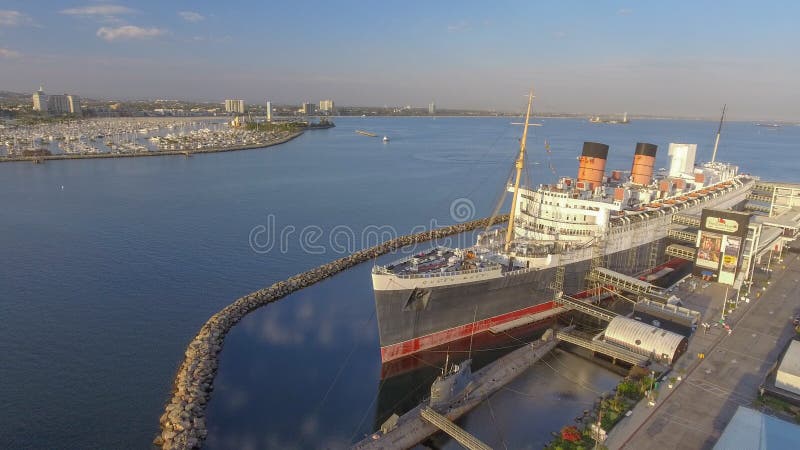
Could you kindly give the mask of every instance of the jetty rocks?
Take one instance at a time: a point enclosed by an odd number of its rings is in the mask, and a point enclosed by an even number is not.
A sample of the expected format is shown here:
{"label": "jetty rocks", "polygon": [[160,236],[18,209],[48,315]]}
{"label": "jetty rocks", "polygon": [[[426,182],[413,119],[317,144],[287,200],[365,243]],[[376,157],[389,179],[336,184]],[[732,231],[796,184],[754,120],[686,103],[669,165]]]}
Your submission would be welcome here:
{"label": "jetty rocks", "polygon": [[508,221],[508,214],[491,218],[480,219],[415,234],[398,237],[291,277],[238,299],[212,316],[202,327],[186,349],[183,361],[176,374],[171,398],[160,418],[161,433],[153,440],[154,444],[165,449],[191,449],[200,447],[207,434],[205,419],[205,409],[210,397],[218,365],[218,355],[223,346],[224,338],[231,328],[250,312],[356,265],[400,248],[441,238]]}

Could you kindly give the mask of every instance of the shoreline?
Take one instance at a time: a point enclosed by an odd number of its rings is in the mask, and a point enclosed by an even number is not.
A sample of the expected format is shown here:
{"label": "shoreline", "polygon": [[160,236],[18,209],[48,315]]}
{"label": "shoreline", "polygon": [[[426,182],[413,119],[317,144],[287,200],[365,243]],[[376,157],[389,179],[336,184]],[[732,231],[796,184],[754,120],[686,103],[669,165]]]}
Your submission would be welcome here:
{"label": "shoreline", "polygon": [[175,150],[144,152],[130,153],[106,153],[84,154],[62,154],[38,156],[4,157],[0,157],[0,163],[27,162],[39,162],[51,160],[68,160],[124,158],[168,156],[189,156],[197,154],[219,153],[264,148],[286,143],[302,135],[305,131],[300,131],[282,138],[264,143],[229,147],[223,147],[206,149],[184,150]]}

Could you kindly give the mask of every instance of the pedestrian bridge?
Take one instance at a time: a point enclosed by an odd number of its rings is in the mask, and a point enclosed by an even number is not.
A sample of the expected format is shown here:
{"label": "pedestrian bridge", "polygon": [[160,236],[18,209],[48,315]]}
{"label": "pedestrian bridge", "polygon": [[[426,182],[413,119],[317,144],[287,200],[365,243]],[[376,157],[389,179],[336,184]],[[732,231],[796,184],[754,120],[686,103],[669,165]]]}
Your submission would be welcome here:
{"label": "pedestrian bridge", "polygon": [[679,258],[690,261],[694,262],[696,255],[696,250],[695,248],[682,245],[678,244],[669,244],[665,250],[665,254],[670,256]]}
{"label": "pedestrian bridge", "polygon": [[603,354],[611,357],[615,360],[620,360],[635,365],[643,365],[650,359],[642,355],[633,352],[613,344],[597,339],[593,339],[581,333],[573,331],[559,330],[556,334],[557,339],[585,348],[593,352]]}
{"label": "pedestrian bridge", "polygon": [[606,285],[610,285],[623,291],[644,295],[659,301],[665,302],[669,296],[664,289],[637,278],[633,277],[601,267],[596,267],[587,276],[588,280],[597,282]]}
{"label": "pedestrian bridge", "polygon": [[577,310],[581,312],[601,319],[609,322],[618,315],[613,312],[585,301],[571,297],[570,297],[563,294],[554,302],[562,305],[567,308]]}
{"label": "pedestrian bridge", "polygon": [[424,407],[420,412],[421,417],[450,436],[467,449],[474,450],[491,450],[491,447],[481,441],[477,438],[466,431],[444,416],[429,407]]}

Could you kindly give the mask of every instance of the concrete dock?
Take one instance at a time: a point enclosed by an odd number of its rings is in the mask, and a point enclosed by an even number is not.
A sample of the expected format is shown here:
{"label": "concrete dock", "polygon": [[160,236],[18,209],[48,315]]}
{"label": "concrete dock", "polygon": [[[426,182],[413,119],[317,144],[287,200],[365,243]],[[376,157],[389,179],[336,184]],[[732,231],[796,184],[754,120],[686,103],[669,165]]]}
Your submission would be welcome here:
{"label": "concrete dock", "polygon": [[[678,295],[687,307],[702,312],[702,322],[717,324],[706,331],[700,325],[692,338],[687,353],[678,360],[668,377],[676,377],[682,374],[682,379],[671,390],[666,379],[661,383],[655,405],[651,406],[645,401],[640,402],[629,417],[624,418],[612,430],[605,444],[610,449],[637,449],[648,448],[671,449],[711,449],[739,405],[750,406],[757,398],[759,386],[779,356],[787,341],[792,338],[791,317],[797,314],[800,306],[795,292],[800,281],[800,259],[796,253],[785,253],[784,262],[771,262],[773,271],[769,285],[763,272],[757,275],[748,304],[740,300],[739,306],[725,320],[732,329],[731,334],[719,324],[726,290],[724,285],[699,282],[693,292],[686,290],[689,283],[684,283]],[[735,290],[727,290],[729,298],[735,298]]]}

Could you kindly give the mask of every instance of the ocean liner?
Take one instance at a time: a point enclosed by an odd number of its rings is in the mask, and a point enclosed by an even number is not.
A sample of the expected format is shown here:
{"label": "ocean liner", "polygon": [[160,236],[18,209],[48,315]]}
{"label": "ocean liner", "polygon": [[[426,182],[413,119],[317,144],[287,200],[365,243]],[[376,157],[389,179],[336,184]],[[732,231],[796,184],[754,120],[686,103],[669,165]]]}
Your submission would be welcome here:
{"label": "ocean liner", "polygon": [[609,146],[594,142],[584,142],[576,178],[562,176],[556,184],[541,185],[536,188],[520,186],[520,178],[525,165],[525,149],[533,95],[531,93],[516,164],[516,178],[506,188],[513,195],[507,227],[497,227],[479,232],[474,246],[467,248],[436,247],[372,270],[382,361],[386,362],[515,321],[544,319],[562,310],[552,299],[561,292],[574,293],[584,290],[584,279],[593,262],[601,259],[605,267],[618,272],[633,275],[663,260],[667,229],[675,214],[699,215],[703,208],[731,208],[744,201],[754,179],[739,173],[737,166],[715,161],[719,132],[711,162],[695,165],[696,144],[669,144],[670,169],[653,175],[657,146],[649,143],[637,143],[630,172],[614,170],[607,177],[605,169]]}

